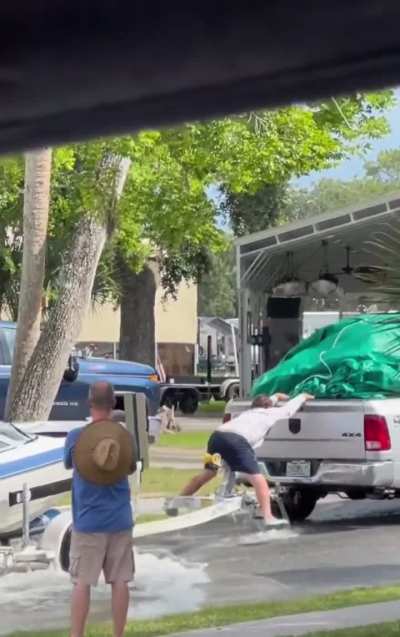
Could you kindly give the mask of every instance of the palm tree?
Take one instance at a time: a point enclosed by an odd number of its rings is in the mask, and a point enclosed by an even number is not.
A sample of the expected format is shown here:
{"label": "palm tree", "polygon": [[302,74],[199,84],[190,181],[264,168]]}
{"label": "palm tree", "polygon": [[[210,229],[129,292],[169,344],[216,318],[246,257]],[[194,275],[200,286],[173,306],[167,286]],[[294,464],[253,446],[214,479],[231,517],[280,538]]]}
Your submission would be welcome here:
{"label": "palm tree", "polygon": [[[10,411],[15,421],[44,420],[48,418],[64,372],[68,358],[81,330],[81,325],[89,305],[98,264],[106,241],[112,231],[112,221],[129,172],[130,161],[114,156],[107,155],[99,167],[99,182],[104,176],[105,188],[102,210],[84,212],[75,225],[68,247],[62,253],[54,287],[54,299],[48,309],[48,313],[38,340],[30,357],[16,395],[11,406]],[[106,178],[109,172],[112,179]]]}
{"label": "palm tree", "polygon": [[52,152],[50,148],[46,148],[27,153],[25,157],[25,172],[23,222],[23,251],[21,281],[18,308],[18,321],[15,350],[11,376],[8,392],[6,408],[6,418],[18,420],[19,411],[16,399],[20,385],[33,352],[39,339],[42,314],[43,287],[44,281],[50,194],[50,184],[52,157]]}
{"label": "palm tree", "polygon": [[392,219],[380,227],[364,244],[364,249],[370,254],[372,265],[361,265],[356,270],[356,277],[367,285],[365,296],[367,302],[372,303],[381,310],[394,309],[399,308],[400,300],[400,220]]}

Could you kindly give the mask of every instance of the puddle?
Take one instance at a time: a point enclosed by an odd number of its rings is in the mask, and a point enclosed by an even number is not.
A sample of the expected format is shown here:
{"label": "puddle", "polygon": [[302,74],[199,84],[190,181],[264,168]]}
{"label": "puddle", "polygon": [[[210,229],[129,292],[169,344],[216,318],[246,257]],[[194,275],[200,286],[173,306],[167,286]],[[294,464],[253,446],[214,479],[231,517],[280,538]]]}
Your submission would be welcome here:
{"label": "puddle", "polygon": [[[136,559],[137,577],[133,587],[131,607],[129,613],[129,617],[152,618],[171,613],[188,612],[198,609],[205,601],[204,585],[208,582],[205,564],[193,564],[178,560],[170,556],[157,556],[150,553],[141,553],[136,551]],[[33,625],[41,629],[62,628],[69,624],[69,607],[71,584],[67,574],[50,569],[26,574],[10,574],[0,578],[0,614],[1,618],[0,635],[14,631],[31,629]],[[92,592],[91,621],[110,619],[110,588],[101,582]]]}

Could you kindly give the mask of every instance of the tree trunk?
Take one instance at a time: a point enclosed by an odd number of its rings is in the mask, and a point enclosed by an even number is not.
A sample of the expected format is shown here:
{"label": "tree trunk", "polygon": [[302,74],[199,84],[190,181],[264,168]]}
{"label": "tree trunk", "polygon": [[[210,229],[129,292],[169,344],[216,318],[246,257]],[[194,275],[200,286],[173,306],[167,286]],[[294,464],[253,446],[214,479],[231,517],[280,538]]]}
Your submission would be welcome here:
{"label": "tree trunk", "polygon": [[139,274],[134,273],[122,262],[120,267],[121,301],[120,348],[120,359],[131,360],[155,366],[155,301],[158,284],[158,268],[155,261],[147,264]]}
{"label": "tree trunk", "polygon": [[30,359],[40,336],[40,331],[42,312],[42,300],[45,269],[46,247],[49,209],[50,185],[52,154],[52,150],[47,148],[27,153],[25,161],[25,178],[23,224],[23,258],[18,310],[18,321],[16,335],[16,342],[6,406],[6,418],[10,418],[12,414],[10,407],[13,402],[18,391]]}
{"label": "tree trunk", "polygon": [[95,274],[106,238],[106,228],[104,223],[93,217],[83,217],[76,228],[70,250],[66,255],[60,272],[59,285],[59,296],[50,311],[49,317],[28,365],[17,395],[10,406],[11,419],[15,422],[22,422],[28,420],[47,420],[58,391],[69,356],[81,330],[82,323],[89,306]]}

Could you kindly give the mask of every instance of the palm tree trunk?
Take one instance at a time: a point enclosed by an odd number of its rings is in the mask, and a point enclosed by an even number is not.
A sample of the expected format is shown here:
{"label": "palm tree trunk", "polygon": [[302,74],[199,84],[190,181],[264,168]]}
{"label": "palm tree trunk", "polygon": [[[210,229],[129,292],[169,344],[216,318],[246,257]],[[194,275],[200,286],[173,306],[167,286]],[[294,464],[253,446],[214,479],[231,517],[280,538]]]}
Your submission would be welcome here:
{"label": "palm tree trunk", "polygon": [[90,303],[94,279],[110,226],[109,222],[113,215],[126,182],[131,162],[127,159],[113,158],[117,165],[114,188],[109,199],[105,199],[105,208],[102,215],[88,213],[82,216],[73,234],[70,250],[65,254],[59,277],[57,299],[50,310],[48,318],[27,367],[18,390],[10,406],[9,414],[14,422],[23,422],[29,420],[44,420],[48,418],[59,388],[69,356],[81,330],[82,324]]}
{"label": "palm tree trunk", "polygon": [[24,248],[18,309],[18,319],[15,349],[6,407],[6,418],[10,418],[12,414],[10,407],[16,396],[30,359],[39,339],[42,314],[42,301],[45,266],[46,248],[49,208],[52,153],[51,149],[47,148],[27,153],[25,161],[25,179],[23,221]]}
{"label": "palm tree trunk", "polygon": [[59,275],[60,291],[57,299],[51,310],[34,352],[31,357],[18,392],[10,406],[10,416],[15,423],[30,420],[46,420],[49,415],[63,375],[68,358],[81,330],[82,323],[89,306],[95,274],[107,235],[105,223],[95,217],[84,216],[78,224],[74,234],[71,248],[65,258]]}

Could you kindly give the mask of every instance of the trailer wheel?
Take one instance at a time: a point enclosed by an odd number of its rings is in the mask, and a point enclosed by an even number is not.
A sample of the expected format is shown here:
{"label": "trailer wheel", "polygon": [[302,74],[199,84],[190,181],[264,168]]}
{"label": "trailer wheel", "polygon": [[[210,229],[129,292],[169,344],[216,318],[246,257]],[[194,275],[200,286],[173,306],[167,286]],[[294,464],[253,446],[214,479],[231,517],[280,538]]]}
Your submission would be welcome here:
{"label": "trailer wheel", "polygon": [[72,527],[66,533],[61,543],[60,552],[59,558],[61,567],[64,572],[68,572],[70,564],[70,549],[71,541]]}
{"label": "trailer wheel", "polygon": [[199,402],[197,394],[193,392],[186,392],[182,397],[179,403],[179,407],[182,413],[186,415],[194,414],[198,407],[198,402]]}
{"label": "trailer wheel", "polygon": [[[283,502],[288,516],[291,522],[301,522],[310,516],[314,509],[318,500],[318,496],[307,490],[296,489],[282,495]],[[273,500],[273,513],[279,517],[281,517],[279,507],[277,502]]]}

